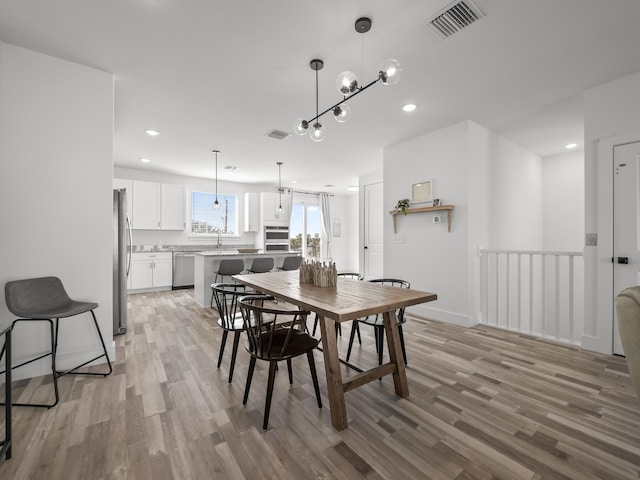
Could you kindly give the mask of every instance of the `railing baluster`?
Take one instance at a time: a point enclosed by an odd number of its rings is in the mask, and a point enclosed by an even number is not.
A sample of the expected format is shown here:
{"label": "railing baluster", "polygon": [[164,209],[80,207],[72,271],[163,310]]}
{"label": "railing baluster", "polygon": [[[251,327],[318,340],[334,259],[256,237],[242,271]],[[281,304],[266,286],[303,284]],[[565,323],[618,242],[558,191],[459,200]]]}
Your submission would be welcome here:
{"label": "railing baluster", "polygon": [[534,282],[533,271],[534,273],[533,264],[533,255],[529,253],[529,315],[529,326],[528,333],[533,333],[533,329],[534,329],[533,325],[534,299]]}
{"label": "railing baluster", "polygon": [[555,295],[554,299],[555,307],[554,330],[554,338],[558,337],[559,330],[560,314],[560,259],[559,255],[554,255],[555,263]]}
{"label": "railing baluster", "polygon": [[510,264],[510,256],[508,252],[505,255],[506,264],[505,266],[506,270],[505,289],[505,303],[506,319],[506,323],[507,329],[511,328],[511,324],[510,317],[511,319],[510,298],[510,275],[511,271]]}
{"label": "railing baluster", "polygon": [[495,310],[496,326],[500,326],[500,319],[499,296],[499,254],[496,254],[495,257]]}
{"label": "railing baluster", "polygon": [[517,255],[517,320],[518,328],[517,326],[518,331],[522,331],[522,323],[521,306],[522,302],[521,283],[521,278],[522,274],[521,269],[521,255],[519,252]]}
{"label": "railing baluster", "polygon": [[572,342],[576,340],[574,332],[574,256],[569,256],[569,293],[569,337]]}

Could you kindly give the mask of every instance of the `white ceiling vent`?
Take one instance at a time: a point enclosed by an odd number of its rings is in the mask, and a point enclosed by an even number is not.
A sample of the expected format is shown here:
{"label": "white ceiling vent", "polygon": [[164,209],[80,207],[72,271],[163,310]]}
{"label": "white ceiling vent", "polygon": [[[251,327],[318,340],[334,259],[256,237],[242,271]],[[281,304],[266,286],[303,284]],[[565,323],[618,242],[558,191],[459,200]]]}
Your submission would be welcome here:
{"label": "white ceiling vent", "polygon": [[484,16],[480,10],[469,0],[461,0],[450,4],[441,11],[430,21],[428,25],[430,29],[443,39],[452,35],[465,28]]}
{"label": "white ceiling vent", "polygon": [[286,132],[275,129],[267,133],[267,137],[273,138],[277,140],[283,140],[289,137],[291,134]]}

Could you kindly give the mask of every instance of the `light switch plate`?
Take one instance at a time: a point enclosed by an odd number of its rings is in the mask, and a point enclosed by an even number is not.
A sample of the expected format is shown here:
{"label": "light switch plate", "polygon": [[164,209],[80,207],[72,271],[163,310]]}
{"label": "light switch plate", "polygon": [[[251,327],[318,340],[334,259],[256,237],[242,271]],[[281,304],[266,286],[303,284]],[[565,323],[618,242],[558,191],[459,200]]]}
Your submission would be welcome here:
{"label": "light switch plate", "polygon": [[585,246],[597,246],[597,233],[586,233],[585,238]]}

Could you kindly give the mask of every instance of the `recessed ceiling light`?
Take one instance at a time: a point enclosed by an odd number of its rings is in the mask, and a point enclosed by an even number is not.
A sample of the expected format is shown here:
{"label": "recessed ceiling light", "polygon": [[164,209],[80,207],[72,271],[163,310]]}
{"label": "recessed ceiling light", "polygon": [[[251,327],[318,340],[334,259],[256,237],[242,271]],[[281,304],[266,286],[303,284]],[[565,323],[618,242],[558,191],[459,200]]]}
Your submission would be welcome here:
{"label": "recessed ceiling light", "polygon": [[577,147],[577,144],[575,143],[568,143],[570,144],[566,144],[565,147],[567,149],[572,149]]}
{"label": "recessed ceiling light", "polygon": [[332,188],[336,186],[332,184],[331,184],[325,184],[324,187],[327,188]]}
{"label": "recessed ceiling light", "polygon": [[349,191],[358,191],[360,187],[356,186],[351,185],[353,186],[348,186],[347,189]]}
{"label": "recessed ceiling light", "polygon": [[140,158],[140,161],[144,163],[149,163],[150,161],[149,159],[145,158]]}
{"label": "recessed ceiling light", "polygon": [[413,111],[418,107],[414,104],[407,104],[403,106],[402,109],[405,112],[411,112]]}
{"label": "recessed ceiling light", "polygon": [[152,136],[156,136],[159,135],[159,132],[155,130],[151,129],[146,129],[145,131],[148,135]]}
{"label": "recessed ceiling light", "polygon": [[292,182],[290,183],[296,184],[299,182],[296,180],[292,180]]}

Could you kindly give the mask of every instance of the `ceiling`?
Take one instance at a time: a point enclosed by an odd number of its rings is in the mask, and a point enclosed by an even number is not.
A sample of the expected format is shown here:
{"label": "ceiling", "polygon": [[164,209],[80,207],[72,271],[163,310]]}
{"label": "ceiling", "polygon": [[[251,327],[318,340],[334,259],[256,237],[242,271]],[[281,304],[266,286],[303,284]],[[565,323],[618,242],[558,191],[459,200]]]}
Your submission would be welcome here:
{"label": "ceiling", "polygon": [[[115,74],[114,163],[118,166],[209,178],[215,178],[213,149],[220,150],[220,180],[254,183],[278,183],[277,161],[281,161],[283,187],[297,181],[297,188],[346,194],[346,186],[357,184],[358,176],[381,171],[383,148],[463,120],[471,120],[544,157],[564,152],[565,142],[583,144],[582,90],[640,70],[640,3],[636,0],[473,0],[486,16],[444,41],[426,27],[431,18],[450,3],[446,0],[327,0],[311,2],[288,0],[254,1],[192,0],[0,0],[0,37],[2,41]],[[361,85],[376,79],[379,64],[390,56],[400,61],[403,75],[396,86],[375,85],[351,101],[351,121],[339,125],[329,114],[321,118],[328,136],[321,144],[295,134],[281,141],[265,136],[273,129],[292,132],[295,119],[315,117],[315,74],[308,65],[311,58],[323,59],[325,68],[319,72],[319,103],[321,111],[340,100],[334,81],[340,72],[351,69],[360,76]],[[371,16],[373,27],[363,35],[354,31],[354,22],[360,16]],[[417,103],[418,109],[409,115],[399,108],[406,102]],[[161,133],[153,138],[143,132],[149,127]],[[239,167],[233,174],[221,171],[226,165]],[[141,156],[151,160],[146,165],[140,162]]]}

